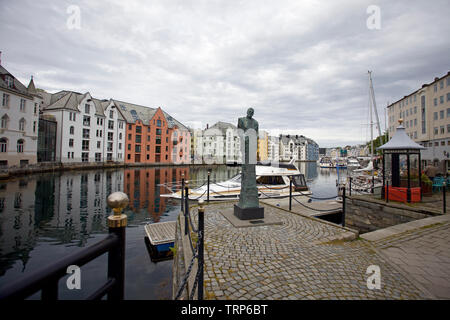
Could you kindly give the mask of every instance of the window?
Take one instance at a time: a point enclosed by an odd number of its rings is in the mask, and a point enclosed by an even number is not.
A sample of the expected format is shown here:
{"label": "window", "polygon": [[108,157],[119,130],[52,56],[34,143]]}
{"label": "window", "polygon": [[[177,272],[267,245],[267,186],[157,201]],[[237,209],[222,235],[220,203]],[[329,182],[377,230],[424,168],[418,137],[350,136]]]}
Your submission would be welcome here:
{"label": "window", "polygon": [[101,147],[101,141],[97,141],[97,149],[100,149]]}
{"label": "window", "polygon": [[141,152],[141,146],[140,145],[136,145],[135,148],[135,152]]}
{"label": "window", "polygon": [[107,153],[107,161],[112,161],[112,153]]}
{"label": "window", "polygon": [[157,127],[161,127],[161,120],[157,120]]}
{"label": "window", "polygon": [[155,152],[158,153],[162,152],[161,151],[161,146],[156,146],[155,148]]}
{"label": "window", "polygon": [[37,122],[35,120],[33,123],[33,133],[36,133],[36,126]]}
{"label": "window", "polygon": [[147,151],[150,151],[150,145],[147,145],[146,148]]}
{"label": "window", "polygon": [[438,83],[434,84],[434,92],[437,92],[437,84]]}
{"label": "window", "polygon": [[113,132],[108,132],[108,141],[113,141]]}
{"label": "window", "polygon": [[444,81],[442,81],[444,80],[440,81],[440,89],[443,89],[444,87]]}
{"label": "window", "polygon": [[82,140],[82,150],[88,151],[89,149],[89,140]]}
{"label": "window", "polygon": [[19,153],[23,153],[24,149],[24,141],[23,139],[19,139],[17,142],[17,152]]}
{"label": "window", "polygon": [[83,119],[83,125],[86,126],[90,126],[90,116],[84,116]]}
{"label": "window", "polygon": [[445,131],[444,126],[440,126],[440,134],[445,134]]}
{"label": "window", "polygon": [[71,126],[69,129],[69,132],[72,136],[74,133],[74,126]]}
{"label": "window", "polygon": [[161,138],[160,137],[156,137],[156,144],[161,144]]}
{"label": "window", "polygon": [[436,112],[434,112],[433,116],[434,114],[434,120],[438,120],[438,113]]}
{"label": "window", "polygon": [[111,110],[110,111],[109,117],[112,119],[114,118],[114,112],[115,111]]}
{"label": "window", "polygon": [[142,127],[140,126],[136,126],[136,133],[142,133]]}
{"label": "window", "polygon": [[1,127],[2,129],[6,129],[8,128],[9,118],[6,114],[1,118]]}
{"label": "window", "polygon": [[108,122],[108,128],[110,129],[114,129],[114,121],[110,120]]}
{"label": "window", "polygon": [[89,114],[90,112],[90,105],[89,104],[85,104],[85,113]]}
{"label": "window", "polygon": [[122,143],[119,143],[118,145],[118,149],[121,150],[122,150]]}
{"label": "window", "polygon": [[122,129],[123,127],[123,121],[119,121],[118,124],[119,128]]}
{"label": "window", "polygon": [[447,133],[450,133],[450,124],[447,124]]}
{"label": "window", "polygon": [[441,110],[440,113],[440,119],[444,119],[444,110]]}
{"label": "window", "polygon": [[127,146],[128,150],[131,150],[131,144],[128,144],[128,148]]}
{"label": "window", "polygon": [[128,140],[132,140],[132,134],[128,134]]}
{"label": "window", "polygon": [[141,135],[136,135],[136,143],[141,143]]}
{"label": "window", "polygon": [[3,93],[2,106],[7,107],[9,107],[9,94],[7,94]]}
{"label": "window", "polygon": [[417,114],[417,106],[415,106],[414,109],[414,114]]}
{"label": "window", "polygon": [[433,102],[434,100],[434,106],[437,106],[438,102],[437,104],[437,98],[434,98]]}
{"label": "window", "polygon": [[20,102],[20,110],[21,112],[25,112],[26,111],[25,106],[26,108],[26,101],[25,99],[21,99]]}
{"label": "window", "polygon": [[25,119],[22,118],[19,122],[19,131],[25,131],[25,126],[26,122]]}
{"label": "window", "polygon": [[162,133],[161,129],[156,129],[156,133],[157,135],[161,135]]}
{"label": "window", "polygon": [[438,127],[434,127],[434,135],[438,135]]}
{"label": "window", "polygon": [[119,136],[119,140],[122,140],[122,133],[120,131]]}
{"label": "window", "polygon": [[69,120],[72,121],[76,121],[76,113],[72,112],[70,112],[69,115]]}
{"label": "window", "polygon": [[0,141],[0,152],[7,152],[7,139],[5,138],[1,138]]}
{"label": "window", "polygon": [[73,147],[74,143],[74,139],[69,139],[69,147]]}
{"label": "window", "polygon": [[418,118],[414,119],[414,125],[416,128],[417,124],[417,119]]}
{"label": "window", "polygon": [[83,138],[85,138],[89,139],[90,135],[90,130],[88,129],[83,129]]}
{"label": "window", "polygon": [[130,124],[128,128],[130,130],[132,130],[132,125]]}
{"label": "window", "polygon": [[7,85],[8,88],[14,88],[14,81],[12,77],[8,75],[5,76],[5,81]]}
{"label": "window", "polygon": [[450,117],[450,108],[447,108],[447,117]]}
{"label": "window", "polygon": [[95,153],[95,161],[97,162],[101,162],[101,153]]}
{"label": "window", "polygon": [[422,130],[422,134],[425,134],[426,132],[426,119],[425,106],[426,108],[425,100],[425,96],[421,96],[421,114]]}
{"label": "window", "polygon": [[107,151],[113,151],[113,143],[112,142],[108,142],[107,149]]}
{"label": "window", "polygon": [[89,153],[87,153],[83,152],[82,155],[82,162],[88,162],[89,158]]}

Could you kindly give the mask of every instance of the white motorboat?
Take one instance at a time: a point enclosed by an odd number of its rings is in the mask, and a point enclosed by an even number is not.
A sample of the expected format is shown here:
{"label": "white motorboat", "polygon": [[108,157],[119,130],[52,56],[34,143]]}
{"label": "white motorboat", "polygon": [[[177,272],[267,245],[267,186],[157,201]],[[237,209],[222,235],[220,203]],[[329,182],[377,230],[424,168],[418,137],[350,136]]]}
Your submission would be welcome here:
{"label": "white motorboat", "polygon": [[360,165],[359,161],[355,158],[349,158],[351,157],[347,158],[347,167],[350,168],[356,168],[356,169],[360,167]]}
{"label": "white motorboat", "polygon": [[319,164],[320,168],[334,168],[335,166],[335,165],[331,159],[330,157],[323,157],[319,160]]}
{"label": "white motorboat", "polygon": [[[292,196],[305,195],[310,195],[311,193],[306,183],[305,177],[294,164],[294,160],[287,164],[279,163],[275,165],[270,164],[258,164],[255,166],[256,170],[256,182],[259,199],[272,198],[278,198],[289,197],[290,177],[292,177]],[[241,187],[241,172],[227,181],[217,183],[210,183],[209,190],[209,200],[214,201],[235,200],[239,199]],[[192,200],[207,199],[207,193],[208,191],[206,183],[200,187],[189,189],[188,199]],[[177,191],[169,194],[161,195],[161,197],[168,197],[176,199],[181,199],[181,191]]]}

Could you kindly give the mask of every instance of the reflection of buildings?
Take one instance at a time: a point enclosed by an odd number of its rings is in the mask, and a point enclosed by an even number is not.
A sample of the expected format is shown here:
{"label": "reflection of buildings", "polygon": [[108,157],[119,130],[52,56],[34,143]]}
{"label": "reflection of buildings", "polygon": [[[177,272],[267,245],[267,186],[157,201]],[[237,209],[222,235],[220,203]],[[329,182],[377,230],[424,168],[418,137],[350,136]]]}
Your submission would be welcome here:
{"label": "reflection of buildings", "polygon": [[22,260],[24,269],[29,257],[29,253],[32,249],[36,240],[35,226],[37,222],[35,219],[34,208],[36,181],[25,178],[18,180],[0,183],[0,276],[4,274],[14,263],[15,260]]}
{"label": "reflection of buildings", "polygon": [[[242,170],[240,166],[229,167],[231,166],[224,167],[226,166],[220,166],[218,167],[211,168],[210,181],[213,182],[220,182],[225,181],[231,178],[237,174]],[[207,181],[207,176],[208,176],[206,168],[191,168],[190,174],[192,183],[196,183],[197,187],[201,185]]]}
{"label": "reflection of buildings", "polygon": [[300,172],[304,174],[306,179],[309,180],[315,180],[318,176],[318,172],[317,163],[315,162],[299,162],[296,164],[299,169]]}
{"label": "reflection of buildings", "polygon": [[124,191],[129,197],[130,201],[129,206],[134,212],[138,212],[142,209],[146,209],[155,222],[159,221],[160,216],[165,212],[166,208],[167,198],[160,198],[160,194],[164,194],[169,192],[167,188],[160,184],[173,185],[181,182],[183,172],[185,179],[189,179],[189,167],[165,167],[163,168],[156,168],[124,169]]}

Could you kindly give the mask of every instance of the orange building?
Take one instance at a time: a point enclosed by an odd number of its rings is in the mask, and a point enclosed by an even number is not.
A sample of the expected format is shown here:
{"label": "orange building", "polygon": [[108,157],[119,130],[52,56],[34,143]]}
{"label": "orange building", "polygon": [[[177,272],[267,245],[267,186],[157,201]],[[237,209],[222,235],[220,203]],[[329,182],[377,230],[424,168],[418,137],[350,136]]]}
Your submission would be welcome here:
{"label": "orange building", "polygon": [[187,128],[182,124],[169,115],[160,108],[151,108],[115,100],[113,100],[126,121],[125,158],[125,163],[189,163],[190,159],[190,134]]}

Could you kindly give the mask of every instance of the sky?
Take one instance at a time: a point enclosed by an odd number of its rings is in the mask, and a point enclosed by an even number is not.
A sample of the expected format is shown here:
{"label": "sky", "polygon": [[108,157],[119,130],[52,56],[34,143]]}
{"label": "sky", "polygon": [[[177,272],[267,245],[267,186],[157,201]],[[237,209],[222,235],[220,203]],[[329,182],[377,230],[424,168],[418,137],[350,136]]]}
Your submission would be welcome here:
{"label": "sky", "polygon": [[36,87],[52,92],[71,90],[83,93],[90,92],[93,97],[101,99],[111,98],[150,107],[160,107],[186,125],[199,129],[220,121],[236,124],[238,117],[245,116],[247,108],[252,107],[260,128],[272,134],[287,133],[304,135],[316,141],[321,148],[365,143],[369,138],[369,89],[368,70],[371,70],[378,113],[384,131],[386,106],[450,71],[450,0],[418,1],[366,1],[362,0],[318,1],[278,1],[156,0],[144,1],[126,0],[100,1],[0,0],[0,38],[1,64],[26,86],[33,75]]}

